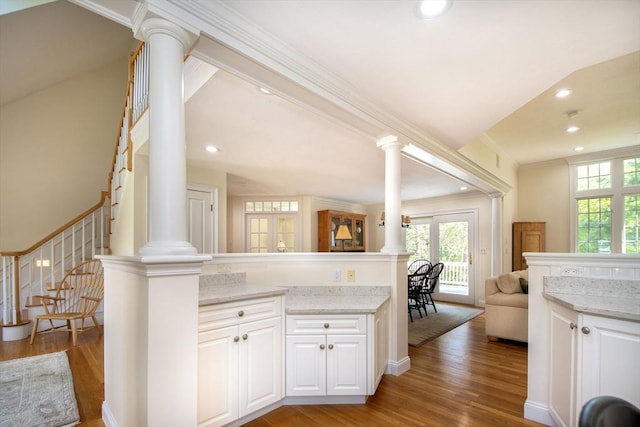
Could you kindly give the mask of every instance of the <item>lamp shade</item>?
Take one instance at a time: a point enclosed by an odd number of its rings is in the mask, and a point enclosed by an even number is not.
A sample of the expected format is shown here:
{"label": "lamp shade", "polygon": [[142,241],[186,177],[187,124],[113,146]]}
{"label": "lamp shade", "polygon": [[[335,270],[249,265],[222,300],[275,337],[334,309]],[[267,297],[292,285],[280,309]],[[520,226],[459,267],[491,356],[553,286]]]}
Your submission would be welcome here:
{"label": "lamp shade", "polygon": [[352,239],[352,236],[347,226],[343,224],[342,223],[339,227],[335,237],[336,240],[348,240]]}

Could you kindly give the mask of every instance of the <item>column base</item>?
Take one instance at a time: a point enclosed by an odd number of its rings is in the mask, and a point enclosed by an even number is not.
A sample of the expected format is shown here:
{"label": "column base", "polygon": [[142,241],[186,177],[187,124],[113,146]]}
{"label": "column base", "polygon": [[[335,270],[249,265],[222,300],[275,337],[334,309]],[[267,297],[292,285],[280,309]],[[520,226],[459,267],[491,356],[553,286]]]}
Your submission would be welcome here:
{"label": "column base", "polygon": [[188,242],[164,241],[152,241],[154,242],[149,242],[139,250],[139,256],[153,256],[176,255],[193,255],[197,254],[196,248]]}

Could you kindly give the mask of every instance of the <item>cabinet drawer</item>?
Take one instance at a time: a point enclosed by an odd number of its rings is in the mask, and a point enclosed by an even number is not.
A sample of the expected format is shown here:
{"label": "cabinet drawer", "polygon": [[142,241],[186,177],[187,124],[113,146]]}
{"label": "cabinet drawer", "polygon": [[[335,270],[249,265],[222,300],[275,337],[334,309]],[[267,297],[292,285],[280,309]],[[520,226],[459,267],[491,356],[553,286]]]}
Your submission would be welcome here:
{"label": "cabinet drawer", "polygon": [[366,315],[289,315],[286,319],[286,334],[351,334],[366,333],[367,329]]}
{"label": "cabinet drawer", "polygon": [[200,307],[199,312],[199,332],[245,323],[281,315],[283,306],[282,297],[272,297],[231,302]]}

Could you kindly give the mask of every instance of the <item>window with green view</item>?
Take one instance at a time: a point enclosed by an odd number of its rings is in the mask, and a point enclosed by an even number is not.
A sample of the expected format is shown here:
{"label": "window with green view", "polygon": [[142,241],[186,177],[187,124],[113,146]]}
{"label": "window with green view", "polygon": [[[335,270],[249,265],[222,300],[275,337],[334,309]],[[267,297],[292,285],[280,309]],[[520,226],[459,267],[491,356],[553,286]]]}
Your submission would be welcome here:
{"label": "window with green view", "polygon": [[640,195],[632,195],[624,197],[624,230],[623,253],[636,254],[640,253]]}
{"label": "window with green view", "polygon": [[607,253],[611,252],[611,198],[606,197],[600,198],[591,198],[578,200],[578,243],[577,252],[584,253]]}

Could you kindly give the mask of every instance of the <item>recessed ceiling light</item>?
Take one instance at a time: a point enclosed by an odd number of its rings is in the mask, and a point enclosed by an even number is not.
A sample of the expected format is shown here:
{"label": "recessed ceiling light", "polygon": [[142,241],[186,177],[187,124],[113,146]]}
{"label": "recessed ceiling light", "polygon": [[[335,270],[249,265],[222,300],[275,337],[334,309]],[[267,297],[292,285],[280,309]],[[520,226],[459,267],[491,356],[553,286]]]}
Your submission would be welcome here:
{"label": "recessed ceiling light", "polygon": [[469,188],[466,186],[461,186],[460,189],[461,191],[465,191]]}
{"label": "recessed ceiling light", "polygon": [[581,129],[580,128],[576,126],[569,126],[566,130],[566,132],[570,133],[574,133]]}
{"label": "recessed ceiling light", "polygon": [[574,148],[574,151],[579,152],[584,150],[584,147],[580,146],[578,146]]}
{"label": "recessed ceiling light", "polygon": [[453,0],[417,0],[415,4],[415,13],[419,18],[427,20],[434,19],[442,15],[452,6]]}
{"label": "recessed ceiling light", "polygon": [[263,94],[267,95],[271,95],[272,93],[267,89],[263,87],[258,87],[258,90]]}
{"label": "recessed ceiling light", "polygon": [[206,151],[210,153],[216,153],[220,150],[218,148],[212,145],[207,145],[205,148]]}
{"label": "recessed ceiling light", "polygon": [[559,90],[555,93],[555,97],[560,98],[565,98],[569,96],[572,92],[572,90],[564,88]]}

